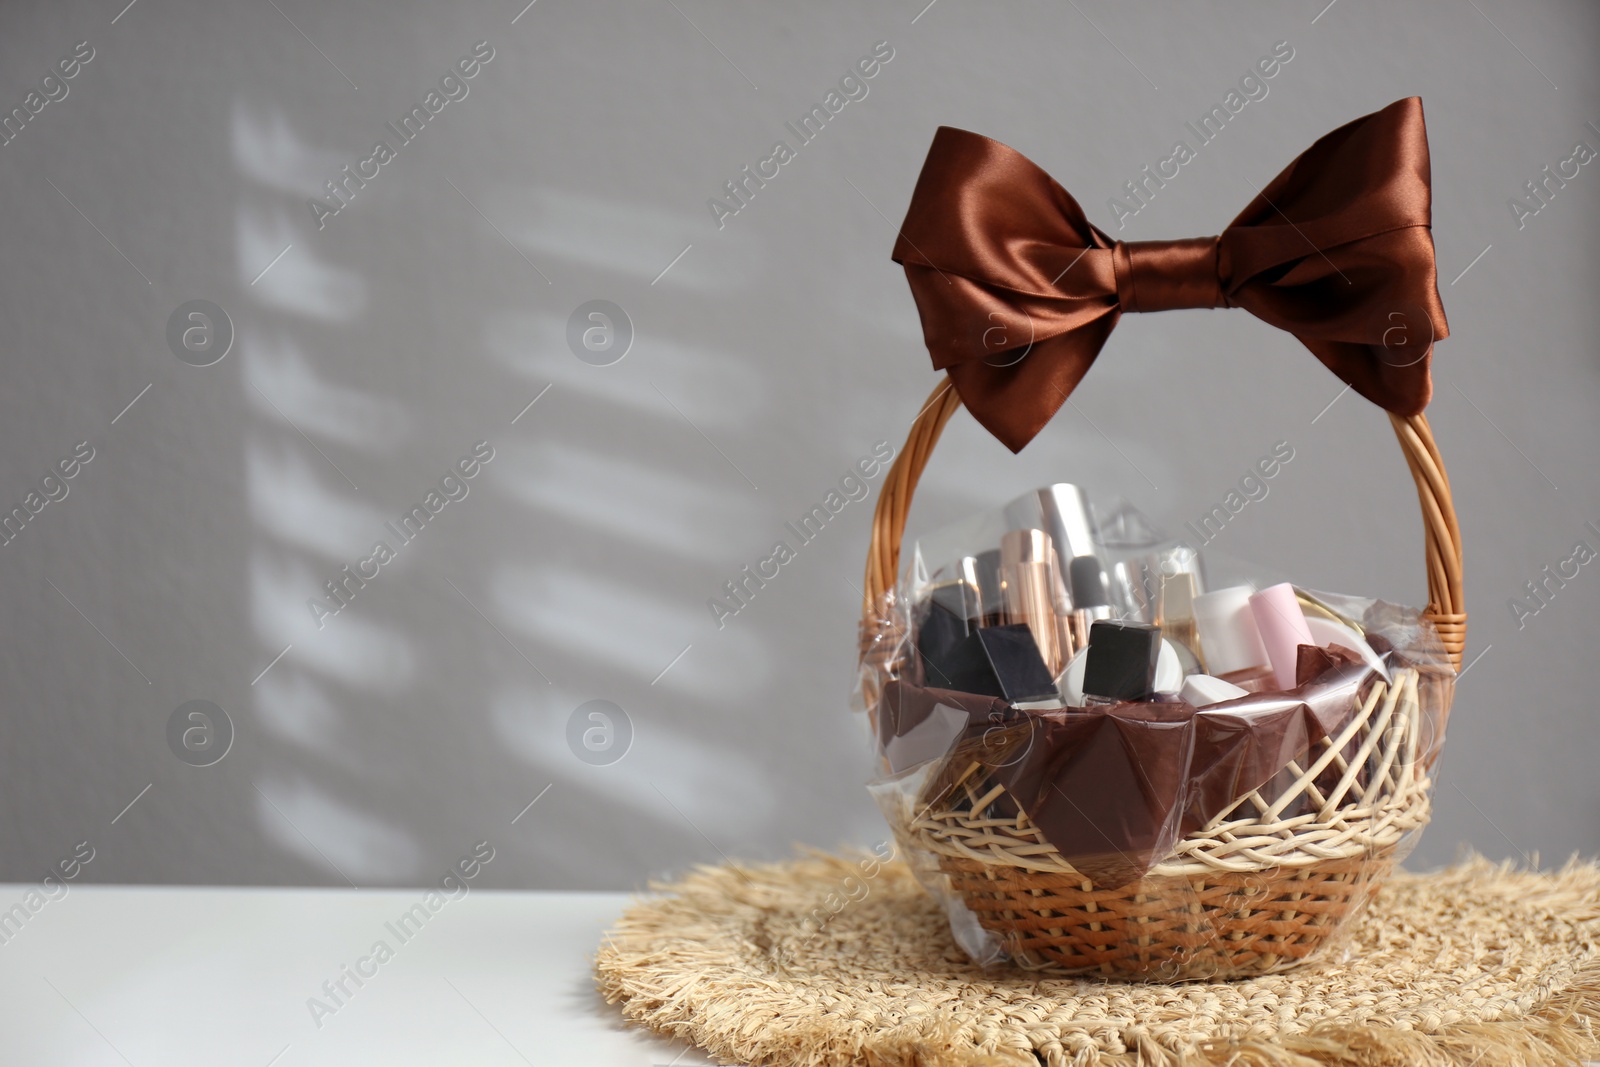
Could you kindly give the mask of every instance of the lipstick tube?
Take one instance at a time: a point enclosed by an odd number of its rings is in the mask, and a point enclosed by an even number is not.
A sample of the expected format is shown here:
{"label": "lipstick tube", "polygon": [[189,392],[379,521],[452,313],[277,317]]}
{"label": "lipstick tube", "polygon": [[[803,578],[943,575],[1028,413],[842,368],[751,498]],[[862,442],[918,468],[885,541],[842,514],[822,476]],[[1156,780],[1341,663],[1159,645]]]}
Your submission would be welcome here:
{"label": "lipstick tube", "polygon": [[1064,664],[1054,607],[1054,578],[1051,560],[1054,554],[1049,535],[1038,529],[1009,531],[1001,538],[999,574],[1002,592],[1002,608],[1006,625],[1026,624],[1032,634],[1052,678],[1058,676]]}

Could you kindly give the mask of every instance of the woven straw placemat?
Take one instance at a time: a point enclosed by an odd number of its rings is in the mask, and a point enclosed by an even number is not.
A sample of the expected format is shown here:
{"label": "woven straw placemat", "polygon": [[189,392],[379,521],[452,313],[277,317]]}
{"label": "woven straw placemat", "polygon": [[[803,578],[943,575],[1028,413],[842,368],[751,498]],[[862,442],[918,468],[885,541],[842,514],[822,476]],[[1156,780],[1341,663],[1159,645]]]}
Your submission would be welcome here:
{"label": "woven straw placemat", "polygon": [[1573,863],[1557,873],[1525,873],[1478,860],[1432,875],[1395,874],[1357,925],[1344,951],[1295,972],[1234,982],[1144,985],[1043,977],[1011,968],[984,970],[968,962],[949,934],[944,913],[900,861],[817,854],[779,865],[706,867],[634,905],[607,936],[594,965],[600,990],[634,1022],[698,1045],[721,1062],[776,1067],[953,1067],[957,1065],[1079,1067],[1238,1065],[1245,1067],[1440,1065],[1519,1067],[1600,1059],[1600,867]]}

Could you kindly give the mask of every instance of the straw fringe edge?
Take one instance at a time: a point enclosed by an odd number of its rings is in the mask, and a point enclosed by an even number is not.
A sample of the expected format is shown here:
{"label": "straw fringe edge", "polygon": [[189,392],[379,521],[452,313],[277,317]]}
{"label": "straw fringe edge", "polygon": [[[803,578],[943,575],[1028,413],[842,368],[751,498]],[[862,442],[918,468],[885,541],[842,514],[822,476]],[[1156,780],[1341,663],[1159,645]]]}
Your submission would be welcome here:
{"label": "straw fringe edge", "polygon": [[[1110,1054],[1090,1045],[1036,1051],[986,1046],[929,1012],[910,1012],[896,1023],[864,1033],[812,1020],[784,1020],[777,1010],[785,1001],[782,976],[729,975],[714,943],[729,932],[725,917],[735,912],[757,915],[785,897],[799,874],[838,880],[856,871],[859,857],[810,852],[796,863],[755,866],[701,867],[678,883],[651,885],[661,896],[641,898],[621,918],[598,951],[594,964],[597,986],[608,1003],[620,1003],[625,1018],[662,1035],[691,1042],[722,1062],[790,1067],[1035,1067],[1042,1062],[1059,1067],[1533,1067],[1548,1064],[1572,1065],[1600,1057],[1600,967],[1584,970],[1537,1012],[1521,1019],[1449,1026],[1431,1033],[1385,1027],[1326,1024],[1270,1042],[1221,1041],[1193,1052],[1174,1051],[1148,1032],[1129,1032],[1130,1051]],[[1503,891],[1570,921],[1600,921],[1600,866],[1572,859],[1559,872],[1536,874],[1475,858],[1431,877],[1445,881],[1504,882]],[[910,878],[898,863],[884,876]]]}

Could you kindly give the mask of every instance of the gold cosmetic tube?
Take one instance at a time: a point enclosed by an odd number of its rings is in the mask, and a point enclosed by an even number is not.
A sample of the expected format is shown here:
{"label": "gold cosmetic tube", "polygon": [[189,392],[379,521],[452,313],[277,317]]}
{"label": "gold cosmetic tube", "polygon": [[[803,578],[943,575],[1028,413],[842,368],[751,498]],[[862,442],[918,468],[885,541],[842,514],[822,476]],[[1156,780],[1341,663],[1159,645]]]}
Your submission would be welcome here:
{"label": "gold cosmetic tube", "polygon": [[1055,618],[1058,645],[1063,668],[1068,664],[1081,646],[1074,636],[1072,626],[1073,606],[1068,586],[1068,577],[1059,554],[1052,543],[1052,551],[1050,555],[1052,604]]}
{"label": "gold cosmetic tube", "polygon": [[1193,602],[1198,590],[1194,574],[1181,573],[1161,575],[1156,622],[1161,629],[1164,637],[1192,652],[1200,673],[1205,673],[1205,658],[1194,613]]}
{"label": "gold cosmetic tube", "polygon": [[1032,633],[1047,668],[1053,677],[1058,676],[1065,665],[1055,610],[1055,578],[1051,561],[1054,552],[1049,536],[1043,530],[1030,529],[1007,532],[1002,538],[1000,548],[1000,575],[1003,611],[1006,624],[1026,624]]}

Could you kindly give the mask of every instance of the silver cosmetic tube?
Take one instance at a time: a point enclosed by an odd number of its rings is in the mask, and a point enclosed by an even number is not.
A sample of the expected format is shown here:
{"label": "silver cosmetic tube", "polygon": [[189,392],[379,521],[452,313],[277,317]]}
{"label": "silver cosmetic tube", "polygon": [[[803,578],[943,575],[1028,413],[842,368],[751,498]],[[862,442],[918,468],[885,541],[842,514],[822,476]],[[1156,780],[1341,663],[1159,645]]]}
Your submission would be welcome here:
{"label": "silver cosmetic tube", "polygon": [[1094,528],[1087,497],[1081,488],[1069,483],[1057,483],[1017,498],[1005,506],[1004,513],[1008,526],[1015,530],[1039,528],[1048,533],[1059,557],[1064,561],[1083,555],[1095,554]]}

